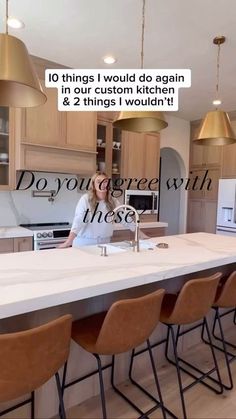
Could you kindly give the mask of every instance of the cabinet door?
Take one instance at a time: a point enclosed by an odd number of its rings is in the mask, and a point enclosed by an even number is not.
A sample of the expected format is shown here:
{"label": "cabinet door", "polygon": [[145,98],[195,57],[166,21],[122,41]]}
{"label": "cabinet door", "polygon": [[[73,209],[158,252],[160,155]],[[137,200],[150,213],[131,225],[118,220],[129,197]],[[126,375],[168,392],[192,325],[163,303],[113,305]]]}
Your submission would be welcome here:
{"label": "cabinet door", "polygon": [[194,200],[190,199],[188,203],[188,233],[198,232],[202,232],[205,228],[205,224],[203,218],[204,213],[203,208],[203,201],[201,200]]}
{"label": "cabinet door", "polygon": [[216,233],[216,226],[217,206],[217,202],[209,201],[205,201],[204,204],[204,231],[208,233]]}
{"label": "cabinet door", "polygon": [[[159,178],[159,172],[160,150],[160,139],[159,135],[146,135],[144,136],[145,146],[145,151],[144,172],[144,177],[148,179],[148,181],[155,178]],[[157,185],[156,189],[158,189],[158,183],[155,185]],[[154,184],[153,187],[151,188],[154,188]]]}
{"label": "cabinet door", "polygon": [[208,166],[219,166],[221,165],[222,153],[222,147],[218,146],[204,146],[204,162],[208,168]]}
{"label": "cabinet door", "polygon": [[21,138],[22,142],[24,142],[41,145],[58,146],[62,143],[62,129],[61,122],[63,117],[62,113],[58,111],[57,98],[57,89],[50,88],[46,89],[44,83],[41,79],[42,86],[47,96],[47,100],[45,104],[34,108],[28,108],[22,110],[22,125]]}
{"label": "cabinet door", "polygon": [[188,186],[189,194],[189,198],[192,199],[203,199],[204,197],[204,184],[203,186],[204,177],[206,172],[204,169],[201,169],[197,170],[190,170],[189,177],[189,181],[190,179]]}
{"label": "cabinet door", "polygon": [[223,146],[223,157],[222,172],[222,176],[225,177],[232,178],[236,177],[236,144],[232,144],[232,145]]}
{"label": "cabinet door", "polygon": [[33,241],[32,237],[22,237],[18,238],[14,238],[14,252],[18,252],[29,251],[33,250]]}
{"label": "cabinet door", "polygon": [[8,238],[10,239],[0,239],[0,253],[10,253],[14,251],[14,242],[12,238]]}
{"label": "cabinet door", "polygon": [[191,128],[191,135],[190,154],[190,167],[199,167],[203,165],[204,161],[204,146],[198,145],[192,140],[197,137],[198,132],[199,128],[199,125],[192,125]]}
{"label": "cabinet door", "polygon": [[69,148],[81,150],[96,151],[96,122],[97,118],[96,116],[96,112],[67,112],[63,114],[66,115],[66,131],[65,142],[64,146]]}
{"label": "cabinet door", "polygon": [[[138,180],[144,177],[145,141],[145,136],[142,134],[124,131],[122,134],[122,160],[123,164],[122,165],[123,169],[122,178],[133,178]],[[133,182],[130,188],[137,188],[137,183]]]}
{"label": "cabinet door", "polygon": [[[208,171],[207,178],[205,182],[204,189],[204,198],[208,200],[212,200],[217,201],[218,195],[218,190],[220,174],[220,169],[207,169]],[[209,183],[208,179],[211,180],[211,181],[210,185]],[[208,185],[209,185],[209,190],[207,189]]]}

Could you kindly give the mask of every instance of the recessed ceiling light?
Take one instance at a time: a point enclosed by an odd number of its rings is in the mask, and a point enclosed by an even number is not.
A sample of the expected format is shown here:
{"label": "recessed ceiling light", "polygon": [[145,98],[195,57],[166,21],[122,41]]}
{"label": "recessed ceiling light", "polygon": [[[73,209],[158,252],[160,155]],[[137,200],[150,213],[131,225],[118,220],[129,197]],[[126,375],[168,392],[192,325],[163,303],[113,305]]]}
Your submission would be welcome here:
{"label": "recessed ceiling light", "polygon": [[212,104],[216,106],[221,105],[222,101],[221,103],[221,100],[217,99],[215,101],[214,99],[212,103],[214,103]]}
{"label": "recessed ceiling light", "polygon": [[115,57],[111,56],[107,56],[103,58],[104,63],[109,64],[114,64],[117,60]]}
{"label": "recessed ceiling light", "polygon": [[17,18],[13,17],[9,17],[7,23],[8,23],[8,27],[15,29],[21,29],[25,27],[25,25],[22,21]]}

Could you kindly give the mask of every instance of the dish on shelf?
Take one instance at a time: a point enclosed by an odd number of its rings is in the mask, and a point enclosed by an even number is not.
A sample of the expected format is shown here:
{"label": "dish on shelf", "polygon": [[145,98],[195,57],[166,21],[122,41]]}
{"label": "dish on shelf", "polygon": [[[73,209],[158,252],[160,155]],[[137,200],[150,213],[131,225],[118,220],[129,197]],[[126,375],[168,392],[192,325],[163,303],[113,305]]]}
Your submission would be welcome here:
{"label": "dish on shelf", "polygon": [[8,163],[8,156],[9,158],[8,154],[9,153],[0,153],[0,163]]}

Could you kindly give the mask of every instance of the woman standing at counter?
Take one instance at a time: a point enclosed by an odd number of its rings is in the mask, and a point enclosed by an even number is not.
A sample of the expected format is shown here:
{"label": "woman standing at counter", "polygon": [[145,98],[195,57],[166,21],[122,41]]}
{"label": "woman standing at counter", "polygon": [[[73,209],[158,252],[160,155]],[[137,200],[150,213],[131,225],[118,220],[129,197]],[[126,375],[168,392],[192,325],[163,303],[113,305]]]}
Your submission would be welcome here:
{"label": "woman standing at counter", "polygon": [[[69,247],[73,245],[73,247],[106,243],[110,242],[111,237],[113,233],[113,229],[112,216],[108,217],[108,213],[121,204],[117,199],[113,197],[108,189],[109,178],[104,172],[98,172],[91,177],[91,185],[89,191],[81,197],[77,205],[71,231],[67,239],[63,244],[58,247],[63,248]],[[119,221],[132,231],[134,231],[135,227],[133,222],[126,222],[123,220]]]}

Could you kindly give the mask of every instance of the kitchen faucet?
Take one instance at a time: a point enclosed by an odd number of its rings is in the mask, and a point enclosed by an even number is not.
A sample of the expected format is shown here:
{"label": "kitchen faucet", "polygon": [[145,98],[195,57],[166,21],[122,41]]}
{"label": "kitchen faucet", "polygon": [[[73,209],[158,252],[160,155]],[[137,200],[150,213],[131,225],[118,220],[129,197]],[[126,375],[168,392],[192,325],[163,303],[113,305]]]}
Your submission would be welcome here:
{"label": "kitchen faucet", "polygon": [[139,226],[140,218],[138,213],[136,209],[130,205],[124,204],[122,204],[113,209],[114,213],[118,212],[116,211],[122,208],[129,209],[133,211],[135,215],[135,238],[133,244],[133,250],[137,252],[141,251],[140,250],[139,241]]}

